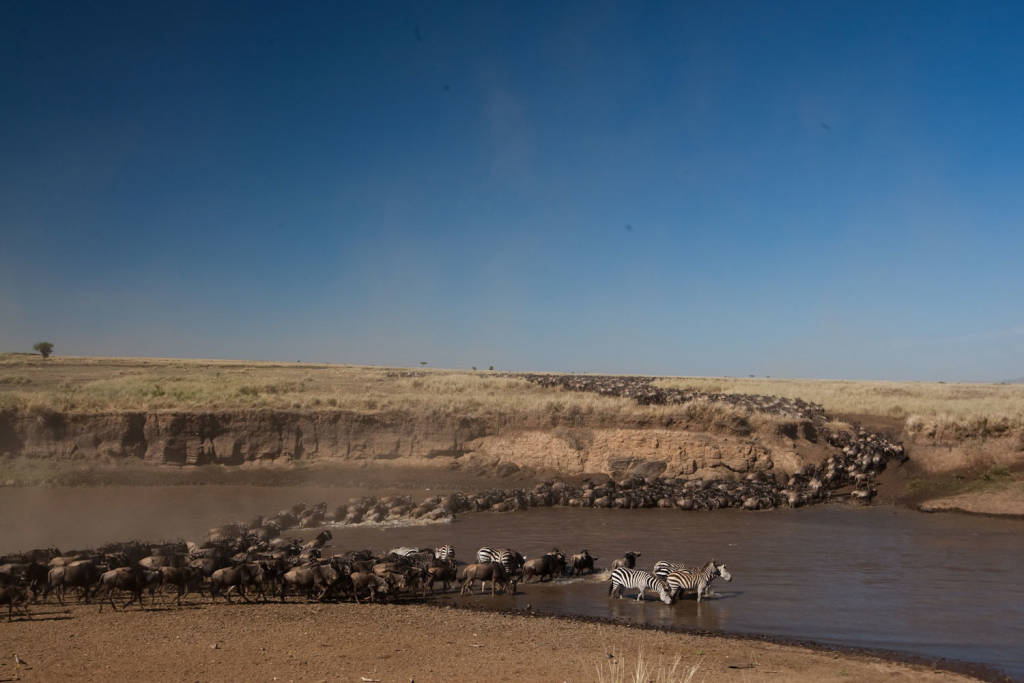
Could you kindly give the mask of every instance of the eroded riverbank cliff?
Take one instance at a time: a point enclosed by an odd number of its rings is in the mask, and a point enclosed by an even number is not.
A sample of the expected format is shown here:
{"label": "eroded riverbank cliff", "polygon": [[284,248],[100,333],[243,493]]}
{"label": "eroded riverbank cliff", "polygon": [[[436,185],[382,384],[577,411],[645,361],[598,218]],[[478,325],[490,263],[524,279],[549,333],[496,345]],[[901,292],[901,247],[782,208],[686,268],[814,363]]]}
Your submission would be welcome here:
{"label": "eroded riverbank cliff", "polygon": [[600,473],[615,476],[630,474],[715,478],[757,472],[792,475],[809,462],[819,462],[830,450],[810,421],[798,420],[759,430],[724,426],[693,429],[691,425],[662,425],[628,421],[591,423],[581,415],[549,418],[545,423],[513,424],[499,416],[488,419],[394,413],[362,414],[343,411],[269,411],[76,413],[0,411],[0,455],[93,462],[136,460],[155,464],[197,465],[210,464],[236,465],[256,461],[307,461],[343,463],[393,461],[397,464],[520,468],[569,474]]}

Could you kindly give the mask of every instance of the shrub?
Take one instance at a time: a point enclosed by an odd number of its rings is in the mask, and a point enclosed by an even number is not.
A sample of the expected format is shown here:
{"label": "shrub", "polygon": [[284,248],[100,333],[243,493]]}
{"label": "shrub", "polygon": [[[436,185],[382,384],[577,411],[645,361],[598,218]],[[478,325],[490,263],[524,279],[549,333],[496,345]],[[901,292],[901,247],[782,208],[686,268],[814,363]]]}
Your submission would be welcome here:
{"label": "shrub", "polygon": [[33,346],[33,350],[39,352],[41,356],[45,359],[49,357],[52,353],[54,346],[52,343],[46,341],[42,341],[37,343]]}

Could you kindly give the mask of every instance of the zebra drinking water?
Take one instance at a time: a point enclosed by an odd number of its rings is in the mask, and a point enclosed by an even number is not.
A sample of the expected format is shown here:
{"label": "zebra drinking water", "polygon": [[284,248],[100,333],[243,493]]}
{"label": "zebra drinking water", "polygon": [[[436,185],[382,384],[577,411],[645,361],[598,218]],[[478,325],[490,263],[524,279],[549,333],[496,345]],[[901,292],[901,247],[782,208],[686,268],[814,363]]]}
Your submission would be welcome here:
{"label": "zebra drinking water", "polygon": [[618,567],[612,571],[610,578],[609,595],[622,599],[623,590],[637,591],[636,601],[642,600],[646,590],[657,591],[662,602],[669,604],[674,602],[667,583],[661,579],[643,570]]}
{"label": "zebra drinking water", "polygon": [[671,571],[667,576],[666,581],[670,589],[673,599],[680,597],[687,591],[696,590],[697,600],[699,603],[703,595],[707,592],[713,580],[719,577],[726,581],[731,581],[732,577],[724,564],[717,563],[714,559],[699,569],[687,569]]}

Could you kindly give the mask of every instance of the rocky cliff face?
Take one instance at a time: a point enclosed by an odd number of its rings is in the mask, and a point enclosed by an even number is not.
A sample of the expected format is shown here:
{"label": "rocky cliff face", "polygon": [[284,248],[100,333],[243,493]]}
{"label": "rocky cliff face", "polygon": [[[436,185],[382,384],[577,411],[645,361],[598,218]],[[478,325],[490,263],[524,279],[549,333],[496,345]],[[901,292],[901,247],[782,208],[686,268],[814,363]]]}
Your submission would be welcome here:
{"label": "rocky cliff face", "polygon": [[498,420],[464,419],[426,415],[386,414],[367,415],[340,411],[306,412],[259,411],[191,413],[187,412],[43,413],[0,411],[0,454],[36,458],[95,461],[137,459],[156,464],[200,465],[209,464],[239,465],[253,461],[305,461],[309,460],[370,461],[390,460],[402,464],[450,466],[454,463],[572,473],[720,478],[755,472],[791,475],[808,462],[821,462],[826,447],[811,440],[815,433],[795,425],[776,434],[742,436],[633,425],[507,425]]}

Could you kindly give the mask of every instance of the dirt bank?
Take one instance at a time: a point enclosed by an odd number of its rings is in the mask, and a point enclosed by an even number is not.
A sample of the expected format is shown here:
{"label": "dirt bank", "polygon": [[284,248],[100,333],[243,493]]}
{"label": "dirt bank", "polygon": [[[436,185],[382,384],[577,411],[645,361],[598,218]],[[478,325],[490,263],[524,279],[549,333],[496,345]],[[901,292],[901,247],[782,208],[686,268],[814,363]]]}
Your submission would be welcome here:
{"label": "dirt bank", "polygon": [[[677,658],[676,678],[683,680],[693,670],[693,681],[746,680],[767,677],[796,681],[853,680],[964,681],[972,678],[926,666],[905,664],[867,655],[852,655],[749,640],[658,632],[602,624],[421,606],[271,604],[201,606],[96,614],[96,607],[37,608],[35,620],[0,624],[5,651],[0,670],[2,680],[47,681],[171,680],[176,681],[219,680],[315,681],[338,680],[419,681],[488,680],[593,681],[617,665],[632,673],[639,652],[654,670],[668,670]],[[16,666],[13,653],[32,668]]]}
{"label": "dirt bank", "polygon": [[927,500],[919,504],[918,508],[925,512],[963,512],[975,514],[1002,515],[1024,517],[1024,477],[1016,480],[998,483],[984,489]]}
{"label": "dirt bank", "polygon": [[630,474],[715,478],[764,470],[790,476],[808,462],[820,462],[829,450],[810,425],[798,422],[773,424],[770,429],[737,434],[694,429],[691,425],[653,425],[626,417],[610,423],[607,418],[589,419],[581,415],[549,418],[542,424],[526,422],[511,425],[505,418],[456,418],[426,414],[389,413],[365,414],[342,411],[234,411],[196,413],[134,412],[88,413],[0,411],[0,455],[77,463],[109,464],[134,461],[160,465],[240,465],[252,463],[373,463],[436,468],[527,470],[565,474],[600,473],[616,476]]}

